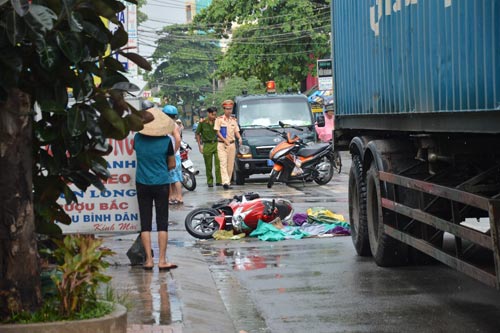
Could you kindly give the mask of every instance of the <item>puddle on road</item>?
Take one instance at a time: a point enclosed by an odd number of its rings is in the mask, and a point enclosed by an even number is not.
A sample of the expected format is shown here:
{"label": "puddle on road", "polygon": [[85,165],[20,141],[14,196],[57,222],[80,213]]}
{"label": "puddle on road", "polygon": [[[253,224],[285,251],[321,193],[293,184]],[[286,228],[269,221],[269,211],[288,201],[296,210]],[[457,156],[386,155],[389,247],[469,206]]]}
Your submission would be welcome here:
{"label": "puddle on road", "polygon": [[[257,248],[248,248],[243,251],[241,251],[230,249],[216,249],[202,246],[200,249],[201,254],[206,257],[210,257],[211,261],[218,264],[224,264],[236,271],[248,271],[261,269],[269,267],[282,267],[281,259],[282,255],[259,255]],[[245,253],[252,252],[252,254],[242,254]]]}

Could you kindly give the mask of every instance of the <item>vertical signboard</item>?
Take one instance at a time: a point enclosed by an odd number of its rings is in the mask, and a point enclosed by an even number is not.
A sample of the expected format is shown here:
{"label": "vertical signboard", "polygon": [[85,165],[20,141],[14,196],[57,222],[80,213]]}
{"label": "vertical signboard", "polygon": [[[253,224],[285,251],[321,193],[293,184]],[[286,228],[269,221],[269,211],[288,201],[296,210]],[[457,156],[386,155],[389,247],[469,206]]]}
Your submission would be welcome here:
{"label": "vertical signboard", "polygon": [[333,90],[333,63],[332,59],[318,59],[317,62],[318,87],[319,90]]}
{"label": "vertical signboard", "polygon": [[105,183],[106,190],[102,192],[91,185],[86,191],[79,190],[75,185],[69,185],[79,202],[66,205],[63,196],[58,201],[66,212],[71,218],[71,225],[58,224],[65,233],[90,233],[113,232],[136,232],[140,230],[139,212],[136,195],[135,178],[136,163],[135,152],[133,148],[133,132],[126,139],[117,141],[109,138],[109,144],[113,147],[113,151],[106,158],[111,176]]}
{"label": "vertical signboard", "polygon": [[[117,18],[122,24],[125,30],[128,34],[128,43],[123,47],[126,52],[132,52],[137,53],[138,51],[137,44],[138,46],[137,21],[137,10],[136,5],[130,4],[125,4],[126,8],[121,12],[117,14]],[[138,68],[136,64],[124,57],[117,54],[115,56],[118,61],[120,61],[130,76],[138,76]],[[109,28],[113,33],[117,28],[117,26],[110,22],[109,24]]]}

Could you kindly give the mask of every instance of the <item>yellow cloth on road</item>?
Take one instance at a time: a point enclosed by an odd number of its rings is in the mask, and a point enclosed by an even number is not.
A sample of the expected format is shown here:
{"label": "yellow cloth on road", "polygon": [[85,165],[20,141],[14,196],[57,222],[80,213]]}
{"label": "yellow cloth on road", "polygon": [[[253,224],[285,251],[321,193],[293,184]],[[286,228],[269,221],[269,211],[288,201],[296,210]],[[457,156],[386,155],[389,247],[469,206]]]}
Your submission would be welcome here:
{"label": "yellow cloth on road", "polygon": [[245,237],[246,235],[245,233],[241,233],[236,235],[234,235],[233,230],[218,230],[213,234],[213,238],[217,240],[235,240],[240,239]]}
{"label": "yellow cloth on road", "polygon": [[309,222],[329,223],[342,222],[346,222],[342,214],[336,214],[325,208],[321,207],[314,207],[312,208],[308,208],[306,212],[308,216],[308,217],[311,221]]}

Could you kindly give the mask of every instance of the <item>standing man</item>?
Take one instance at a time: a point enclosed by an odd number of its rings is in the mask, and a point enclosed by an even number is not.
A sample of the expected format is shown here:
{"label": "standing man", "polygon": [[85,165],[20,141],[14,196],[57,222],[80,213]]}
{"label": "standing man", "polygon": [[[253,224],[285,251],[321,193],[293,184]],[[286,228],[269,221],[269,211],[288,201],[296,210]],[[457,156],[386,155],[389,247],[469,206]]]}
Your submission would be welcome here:
{"label": "standing man", "polygon": [[236,119],[231,117],[234,104],[233,100],[225,100],[222,104],[224,111],[224,115],[216,118],[214,128],[217,133],[218,142],[217,149],[220,162],[221,176],[224,190],[231,189],[230,184],[234,166],[236,151],[235,139],[238,139],[241,146],[242,140]]}
{"label": "standing man", "polygon": [[221,178],[220,163],[217,150],[217,134],[214,128],[217,112],[217,108],[214,106],[207,109],[207,118],[199,123],[196,132],[196,139],[200,152],[203,156],[204,160],[208,187],[213,187],[214,179],[212,169],[213,164],[215,164],[215,173],[216,185],[221,186]]}

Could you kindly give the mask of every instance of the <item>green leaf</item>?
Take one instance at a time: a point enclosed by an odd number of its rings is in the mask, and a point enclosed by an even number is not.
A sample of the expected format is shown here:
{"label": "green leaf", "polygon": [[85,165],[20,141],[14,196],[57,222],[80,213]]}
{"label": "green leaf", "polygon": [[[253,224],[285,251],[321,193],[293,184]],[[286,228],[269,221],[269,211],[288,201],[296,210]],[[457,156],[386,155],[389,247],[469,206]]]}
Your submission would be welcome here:
{"label": "green leaf", "polygon": [[104,44],[108,43],[108,36],[109,30],[108,30],[101,24],[95,24],[91,22],[87,21],[83,21],[82,24],[84,31],[87,33],[100,43]]}
{"label": "green leaf", "polygon": [[133,113],[128,115],[125,118],[127,122],[130,129],[130,130],[138,132],[144,128],[142,117]]}
{"label": "green leaf", "polygon": [[116,24],[120,24],[116,16],[116,14],[124,10],[125,6],[121,2],[113,0],[92,0],[93,5],[95,10],[99,15],[108,19],[112,22]]}
{"label": "green leaf", "polygon": [[128,42],[128,34],[124,29],[122,25],[119,25],[118,29],[113,33],[110,43],[111,47],[111,51],[119,48],[127,44]]}
{"label": "green leaf", "polygon": [[0,53],[0,62],[2,63],[13,70],[18,73],[20,73],[22,69],[22,60],[23,60],[19,54],[15,50],[11,48],[7,48]]}
{"label": "green leaf", "polygon": [[83,29],[83,23],[82,25],[83,20],[82,16],[79,13],[75,12],[71,12],[71,14],[68,20],[71,30],[71,31],[76,32],[81,32]]}
{"label": "green leaf", "polygon": [[93,185],[101,191],[105,191],[106,189],[101,180],[95,175],[89,172],[83,171],[77,171],[78,174],[82,177],[86,179],[89,183]]}
{"label": "green leaf", "polygon": [[79,34],[70,32],[58,32],[56,36],[57,43],[59,47],[65,56],[69,59],[72,64],[79,62],[82,58],[83,53],[82,52],[83,47],[82,46]]}
{"label": "green leaf", "polygon": [[106,67],[107,68],[115,71],[126,72],[126,70],[121,62],[111,56],[104,58],[104,63]]}
{"label": "green leaf", "polygon": [[132,92],[139,91],[140,89],[138,86],[132,83],[128,82],[118,82],[111,87],[112,90],[117,90],[122,92],[126,91],[127,92]]}
{"label": "green leaf", "polygon": [[151,65],[146,59],[139,55],[138,54],[129,52],[127,53],[119,51],[118,53],[123,56],[129,59],[139,66],[141,68],[147,71],[153,70]]}
{"label": "green leaf", "polygon": [[73,137],[67,141],[67,149],[71,156],[75,156],[79,154],[82,150],[84,145],[84,142],[82,138],[80,137]]}
{"label": "green leaf", "polygon": [[126,128],[124,119],[120,118],[116,112],[113,109],[109,108],[100,109],[102,118],[106,120],[118,133],[114,134],[113,135],[116,139],[116,135],[118,134],[118,137],[122,137],[122,135],[124,139],[128,133],[127,128]]}
{"label": "green leaf", "polygon": [[67,118],[67,127],[70,135],[74,137],[81,135],[86,129],[86,124],[87,126],[86,120],[85,113],[81,110],[77,104],[71,107],[68,111]]}
{"label": "green leaf", "polygon": [[38,102],[40,106],[42,112],[53,113],[57,114],[62,115],[66,114],[66,110],[58,103],[52,99],[46,98],[48,99],[44,99],[42,96],[38,95]]}
{"label": "green leaf", "polygon": [[28,12],[30,8],[30,1],[28,0],[11,0],[11,3],[17,14],[22,17],[26,15]]}
{"label": "green leaf", "polygon": [[37,40],[37,52],[39,56],[40,60],[40,64],[45,70],[50,71],[54,70],[58,62],[59,58],[59,54],[57,49],[54,45],[47,44],[45,40]]}
{"label": "green leaf", "polygon": [[26,33],[26,26],[23,20],[17,15],[15,11],[11,10],[6,12],[3,16],[3,20],[5,21],[5,26],[6,34],[8,38],[12,45],[16,45],[21,42],[24,37]]}
{"label": "green leaf", "polygon": [[[43,221],[39,221],[36,225],[36,232],[40,234],[51,236],[55,236],[63,234],[62,233],[62,229],[56,224],[52,222]],[[64,223],[68,220],[66,219],[63,221],[59,221],[65,224],[70,224],[68,223]]]}
{"label": "green leaf", "polygon": [[63,192],[66,204],[70,204],[73,202],[78,202],[77,198],[74,193],[72,189],[66,184],[64,184]]}
{"label": "green leaf", "polygon": [[57,20],[57,16],[50,8],[41,5],[31,4],[30,8],[26,16],[26,21],[32,30],[34,32],[38,34],[41,32],[44,33],[53,29],[54,21]]}
{"label": "green leaf", "polygon": [[106,165],[103,166],[103,165],[94,160],[93,159],[91,169],[98,175],[102,177],[107,179],[110,175],[110,173],[108,170]]}
{"label": "green leaf", "polygon": [[100,78],[102,79],[101,88],[106,89],[112,89],[113,86],[118,83],[124,82],[128,82],[128,79],[123,75],[117,72],[109,70],[105,70],[102,77]]}

